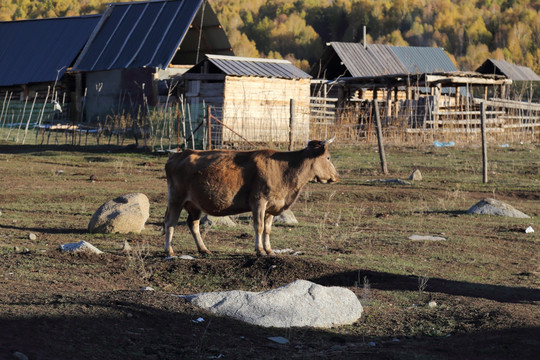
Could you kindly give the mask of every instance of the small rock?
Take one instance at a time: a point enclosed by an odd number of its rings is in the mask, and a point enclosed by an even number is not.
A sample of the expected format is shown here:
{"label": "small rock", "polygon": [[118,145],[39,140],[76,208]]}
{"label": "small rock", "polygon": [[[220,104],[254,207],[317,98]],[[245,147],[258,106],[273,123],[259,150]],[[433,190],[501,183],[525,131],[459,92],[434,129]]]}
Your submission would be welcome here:
{"label": "small rock", "polygon": [[415,235],[412,235],[408,237],[409,240],[416,241],[446,241],[447,239],[442,237],[434,236]]}
{"label": "small rock", "polygon": [[376,347],[376,343],[374,342],[370,342],[367,344],[371,347]]}
{"label": "small rock", "polygon": [[279,224],[292,225],[298,224],[298,222],[295,216],[291,210],[289,208],[279,215],[274,217],[273,221],[275,224]]}
{"label": "small rock", "polygon": [[200,221],[200,225],[203,226],[211,226],[209,227],[218,226],[223,226],[232,227],[236,226],[236,223],[228,216],[219,217],[207,215],[205,215]]}
{"label": "small rock", "polygon": [[59,248],[61,251],[74,253],[81,252],[85,252],[97,254],[102,254],[103,252],[95,247],[89,243],[85,241],[81,241],[77,243],[72,243],[60,245]]}
{"label": "small rock", "polygon": [[533,230],[532,226],[530,226],[525,229],[525,233],[534,233],[534,228]]}
{"label": "small rock", "polygon": [[55,174],[58,176],[64,173],[64,171],[62,170],[56,170]]}
{"label": "small rock", "polygon": [[155,289],[153,289],[153,288],[149,286],[146,286],[142,288],[141,287],[141,291],[155,291]]}
{"label": "small rock", "polygon": [[433,308],[437,307],[437,303],[435,301],[431,301],[428,303],[428,307],[432,309]]}
{"label": "small rock", "polygon": [[21,249],[17,246],[14,246],[13,250],[16,252],[19,252],[20,250]]}
{"label": "small rock", "polygon": [[15,359],[20,360],[26,360],[30,359],[26,355],[22,353],[17,351],[12,354]]}
{"label": "small rock", "polygon": [[21,252],[22,254],[26,254],[30,253],[30,250],[28,248],[24,247]]}
{"label": "small rock", "polygon": [[397,338],[393,338],[392,341],[393,342],[399,342],[401,341]]}
{"label": "small rock", "polygon": [[2,216],[2,211],[0,211],[0,216]]}
{"label": "small rock", "polygon": [[181,255],[177,258],[184,260],[194,260],[195,258],[189,255]]}
{"label": "small rock", "polygon": [[93,175],[92,174],[89,178],[89,181],[93,183],[97,181],[98,181],[98,180],[97,176]]}
{"label": "small rock", "polygon": [[32,233],[31,232],[28,236],[29,240],[33,241],[37,240],[37,238],[36,234]]}
{"label": "small rock", "polygon": [[411,174],[409,178],[409,180],[414,181],[421,181],[423,179],[422,176],[422,175],[419,169],[415,169]]}
{"label": "small rock", "polygon": [[283,337],[279,336],[277,337],[268,337],[268,339],[276,343],[284,345],[289,343],[289,340]]}
{"label": "small rock", "polygon": [[381,179],[371,180],[367,180],[367,182],[375,182],[391,184],[402,185],[411,185],[411,182],[395,178],[397,179]]}

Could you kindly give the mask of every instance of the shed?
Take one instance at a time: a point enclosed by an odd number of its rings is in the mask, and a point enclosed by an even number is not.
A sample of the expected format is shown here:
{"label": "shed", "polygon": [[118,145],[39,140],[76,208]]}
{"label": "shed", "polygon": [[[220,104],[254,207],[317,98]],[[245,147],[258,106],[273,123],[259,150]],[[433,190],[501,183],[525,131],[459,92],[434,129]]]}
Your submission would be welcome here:
{"label": "shed", "polygon": [[[198,62],[206,54],[233,54],[228,40],[216,16],[206,0],[152,0],[109,4],[99,23],[94,30],[72,69],[79,76],[80,92],[86,92],[86,120],[93,121],[99,116],[129,112],[134,115],[143,109],[159,105],[160,81],[167,81],[173,76],[183,73]],[[162,88],[161,94],[166,97],[170,94],[167,82]],[[86,89],[82,89],[82,75],[86,76]]]}
{"label": "shed", "polygon": [[[36,99],[40,102],[49,103],[52,112],[52,106],[49,99],[56,98],[61,104],[66,97],[69,102],[70,93],[75,90],[73,79],[66,75],[66,71],[72,66],[96,25],[100,19],[101,15],[91,15],[87,16],[53,18],[0,22],[0,93],[2,100],[11,98],[11,102],[6,101],[5,106],[9,103],[10,109],[4,109],[4,114],[17,107],[21,107],[26,98]],[[33,114],[37,117],[37,111]]]}
{"label": "shed", "polygon": [[502,75],[511,80],[516,81],[540,81],[540,77],[529,67],[515,65],[510,63],[503,60],[487,59],[481,66],[476,69],[476,72],[484,74],[498,75]]}
{"label": "shed", "polygon": [[[219,143],[238,143],[244,139],[251,142],[268,143],[272,142],[283,143],[289,141],[289,126],[292,113],[294,141],[304,142],[309,137],[309,112],[310,76],[286,60],[251,58],[228,56],[208,55],[205,59],[187,72],[181,77],[183,84],[183,95],[192,109],[200,108],[203,104],[212,106],[217,119],[212,122],[212,141]],[[291,100],[294,105],[291,109]]]}

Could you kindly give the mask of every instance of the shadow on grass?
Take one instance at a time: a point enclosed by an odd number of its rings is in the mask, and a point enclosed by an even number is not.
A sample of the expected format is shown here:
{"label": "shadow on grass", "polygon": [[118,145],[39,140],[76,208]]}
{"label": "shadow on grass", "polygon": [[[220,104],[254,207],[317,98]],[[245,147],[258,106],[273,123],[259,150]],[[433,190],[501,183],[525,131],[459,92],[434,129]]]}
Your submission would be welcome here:
{"label": "shadow on grass", "polygon": [[[499,285],[495,285],[475,283],[437,278],[429,278],[425,291],[445,293],[451,295],[483,298],[500,302],[515,303],[526,303],[540,301],[540,289]],[[371,287],[380,290],[391,290],[418,291],[418,277],[378,272],[367,270],[358,270],[331,274],[311,279],[311,281],[327,286],[337,286],[354,287],[359,283],[359,279],[367,278]]]}
{"label": "shadow on grass", "polygon": [[44,228],[42,227],[38,228],[26,227],[22,227],[11,225],[4,225],[0,224],[0,229],[8,229],[22,231],[30,231],[39,233],[50,234],[84,234],[88,233],[88,229],[79,229],[57,228]]}
{"label": "shadow on grass", "polygon": [[[110,292],[83,292],[76,294],[24,294],[16,299],[0,298],[0,309],[19,309],[18,313],[13,310],[7,314],[0,310],[0,358],[12,358],[15,351],[23,353],[31,359],[92,359],[105,358],[110,360],[135,358],[148,359],[209,359],[214,358],[237,359],[251,358],[262,359],[464,359],[534,359],[540,347],[540,327],[526,327],[498,330],[486,330],[441,337],[423,335],[411,337],[401,333],[393,333],[388,336],[364,336],[361,322],[339,331],[322,329],[306,328],[283,329],[258,327],[235,320],[215,316],[194,307],[171,295],[157,292],[125,291]],[[268,338],[274,336],[286,337],[291,342],[284,345],[273,344]],[[196,321],[201,316],[205,321]]]}
{"label": "shadow on grass", "polygon": [[[62,152],[67,151],[81,153],[150,153],[150,149],[146,148],[138,147],[134,144],[120,146],[122,145],[92,145],[88,146],[74,145],[0,145],[0,154],[24,154],[46,152],[52,152],[57,151]],[[158,155],[162,153],[154,153]]]}

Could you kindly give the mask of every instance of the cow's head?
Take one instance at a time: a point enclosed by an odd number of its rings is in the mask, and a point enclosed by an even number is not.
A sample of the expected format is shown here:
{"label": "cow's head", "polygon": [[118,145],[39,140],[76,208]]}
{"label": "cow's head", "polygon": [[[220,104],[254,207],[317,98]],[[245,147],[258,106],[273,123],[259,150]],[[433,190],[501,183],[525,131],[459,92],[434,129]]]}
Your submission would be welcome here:
{"label": "cow's head", "polygon": [[330,154],[328,150],[328,145],[334,141],[335,135],[332,139],[320,141],[314,140],[308,142],[307,147],[311,158],[313,159],[312,168],[314,172],[314,180],[322,183],[335,182],[339,180],[339,176],[331,160]]}

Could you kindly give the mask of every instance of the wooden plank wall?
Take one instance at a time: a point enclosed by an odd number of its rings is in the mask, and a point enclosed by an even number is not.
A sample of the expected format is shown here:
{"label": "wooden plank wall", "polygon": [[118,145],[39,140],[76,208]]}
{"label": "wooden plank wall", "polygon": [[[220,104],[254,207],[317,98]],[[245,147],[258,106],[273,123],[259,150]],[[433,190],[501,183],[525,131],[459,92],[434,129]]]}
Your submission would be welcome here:
{"label": "wooden plank wall", "polygon": [[[225,82],[225,93],[223,107],[223,120],[225,124],[233,129],[249,140],[255,142],[289,142],[290,100],[294,98],[294,142],[305,144],[309,134],[309,119],[310,79],[300,79],[296,80],[286,79],[254,77],[239,77],[227,76]],[[229,131],[223,131],[223,141],[237,142],[239,138]]]}

